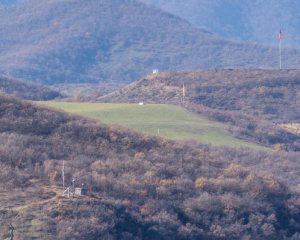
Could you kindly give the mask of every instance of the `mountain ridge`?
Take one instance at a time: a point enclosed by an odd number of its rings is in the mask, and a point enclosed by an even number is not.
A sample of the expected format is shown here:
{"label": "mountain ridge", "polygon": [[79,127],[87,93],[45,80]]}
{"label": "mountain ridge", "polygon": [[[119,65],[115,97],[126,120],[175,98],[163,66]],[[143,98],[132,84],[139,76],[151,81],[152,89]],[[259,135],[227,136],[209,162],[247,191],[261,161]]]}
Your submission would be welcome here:
{"label": "mountain ridge", "polygon": [[[260,46],[256,44],[247,44],[228,41],[206,31],[195,28],[186,21],[175,16],[134,0],[126,1],[122,0],[104,1],[89,0],[84,2],[63,0],[51,1],[28,0],[22,3],[0,8],[0,14],[3,20],[0,25],[0,40],[1,44],[0,53],[0,71],[7,75],[42,83],[50,84],[59,83],[95,83],[109,81],[128,83],[156,69],[160,71],[209,68],[253,68],[257,67],[266,68],[277,67],[278,55],[276,48]],[[298,49],[283,49],[283,68],[292,68],[299,67]]]}
{"label": "mountain ridge", "polygon": [[140,0],[176,15],[191,22],[194,26],[205,28],[209,31],[214,32],[226,38],[258,43],[268,45],[277,45],[278,41],[278,33],[280,29],[283,31],[283,46],[298,47],[300,43],[299,32],[297,28],[299,21],[297,15],[297,10],[300,6],[299,2],[292,0],[283,1],[271,0],[266,1],[262,0],[253,1],[219,0],[206,1],[204,0],[192,0],[188,1],[172,0]]}

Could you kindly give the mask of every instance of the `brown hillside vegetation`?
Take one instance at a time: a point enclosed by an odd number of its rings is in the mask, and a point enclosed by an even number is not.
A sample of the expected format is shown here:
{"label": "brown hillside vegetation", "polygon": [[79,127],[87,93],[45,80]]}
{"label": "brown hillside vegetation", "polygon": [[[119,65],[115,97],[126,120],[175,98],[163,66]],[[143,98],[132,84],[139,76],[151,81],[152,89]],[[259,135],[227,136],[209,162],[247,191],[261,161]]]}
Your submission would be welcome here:
{"label": "brown hillside vegetation", "polygon": [[49,88],[45,86],[14,79],[5,77],[0,77],[0,92],[17,97],[18,98],[29,100],[51,100],[57,98],[61,98],[62,96],[59,92],[52,90]]}
{"label": "brown hillside vegetation", "polygon": [[287,150],[300,150],[300,136],[285,130],[278,126],[279,123],[291,123],[298,122],[300,118],[300,70],[229,70],[215,70],[192,72],[162,73],[149,76],[118,91],[98,99],[98,101],[109,102],[137,102],[142,101],[156,103],[170,103],[180,105],[182,104],[182,84],[185,83],[186,107],[191,110],[205,115],[213,119],[230,124],[232,133],[236,136],[270,146],[277,144],[283,144]]}
{"label": "brown hillside vegetation", "polygon": [[[33,105],[0,95],[0,173],[1,183],[0,202],[1,226],[0,231],[1,239],[9,237],[9,224],[13,224],[15,239],[180,239],[298,239],[300,232],[300,217],[299,190],[296,185],[300,183],[297,173],[297,156],[283,153],[274,155],[263,153],[254,153],[225,149],[217,149],[191,143],[183,144],[143,135],[124,129],[108,126]],[[77,185],[85,184],[89,191],[88,196],[71,199],[60,197],[61,169],[65,159],[66,185],[70,184],[73,177],[77,180]],[[266,165],[269,172],[262,172],[255,169],[255,162]],[[286,182],[280,181],[274,174],[285,179]],[[278,165],[285,164],[284,170]],[[273,168],[269,168],[272,161]]]}

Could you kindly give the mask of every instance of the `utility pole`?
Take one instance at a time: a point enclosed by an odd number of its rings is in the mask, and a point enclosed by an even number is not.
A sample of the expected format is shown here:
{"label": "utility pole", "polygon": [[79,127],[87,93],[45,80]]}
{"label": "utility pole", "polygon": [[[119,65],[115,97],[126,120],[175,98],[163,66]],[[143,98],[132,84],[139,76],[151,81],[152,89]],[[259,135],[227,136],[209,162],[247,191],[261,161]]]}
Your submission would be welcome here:
{"label": "utility pole", "polygon": [[73,195],[74,197],[75,191],[75,179],[73,177],[72,182],[72,187],[73,189],[72,188]]}

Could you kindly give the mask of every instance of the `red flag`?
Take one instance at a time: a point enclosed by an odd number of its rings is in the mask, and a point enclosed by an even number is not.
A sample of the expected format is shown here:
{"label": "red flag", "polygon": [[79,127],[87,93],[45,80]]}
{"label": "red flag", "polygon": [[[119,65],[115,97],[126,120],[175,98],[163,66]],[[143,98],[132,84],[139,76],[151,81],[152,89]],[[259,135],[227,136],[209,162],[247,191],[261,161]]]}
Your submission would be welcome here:
{"label": "red flag", "polygon": [[283,41],[282,40],[282,31],[280,29],[278,37],[279,42]]}

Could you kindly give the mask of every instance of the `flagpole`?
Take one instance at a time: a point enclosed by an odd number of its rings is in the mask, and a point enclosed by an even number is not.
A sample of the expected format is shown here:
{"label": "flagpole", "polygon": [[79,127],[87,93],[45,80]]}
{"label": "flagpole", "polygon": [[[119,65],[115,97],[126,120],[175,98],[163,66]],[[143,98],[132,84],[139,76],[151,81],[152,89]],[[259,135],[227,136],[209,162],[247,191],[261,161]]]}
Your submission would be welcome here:
{"label": "flagpole", "polygon": [[280,69],[282,69],[282,53],[281,55],[282,49],[282,45],[280,40],[279,45],[279,59]]}
{"label": "flagpole", "polygon": [[280,29],[278,38],[279,42],[279,66],[281,70],[282,68],[282,32]]}

